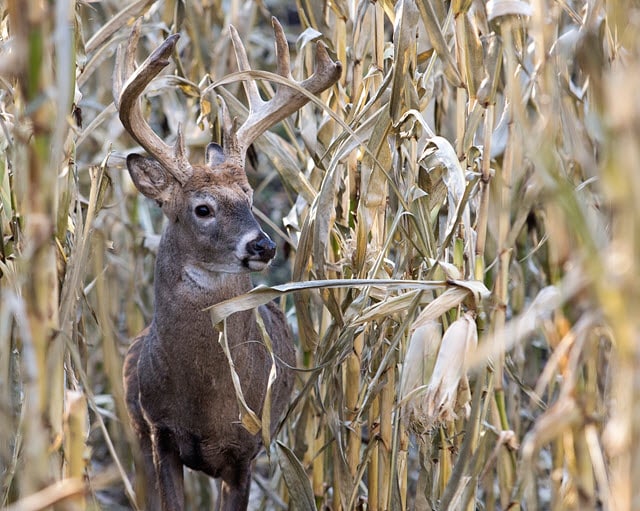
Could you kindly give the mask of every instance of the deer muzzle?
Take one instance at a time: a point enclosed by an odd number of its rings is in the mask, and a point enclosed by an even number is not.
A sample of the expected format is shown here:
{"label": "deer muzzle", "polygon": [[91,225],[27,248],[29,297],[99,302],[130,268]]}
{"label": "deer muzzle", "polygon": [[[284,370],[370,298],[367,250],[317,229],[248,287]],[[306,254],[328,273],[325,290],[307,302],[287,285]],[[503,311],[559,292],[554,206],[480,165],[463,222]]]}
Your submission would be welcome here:
{"label": "deer muzzle", "polygon": [[264,232],[260,231],[255,237],[247,241],[245,247],[246,256],[243,260],[243,262],[250,270],[259,271],[265,268],[275,256],[276,252],[276,245]]}

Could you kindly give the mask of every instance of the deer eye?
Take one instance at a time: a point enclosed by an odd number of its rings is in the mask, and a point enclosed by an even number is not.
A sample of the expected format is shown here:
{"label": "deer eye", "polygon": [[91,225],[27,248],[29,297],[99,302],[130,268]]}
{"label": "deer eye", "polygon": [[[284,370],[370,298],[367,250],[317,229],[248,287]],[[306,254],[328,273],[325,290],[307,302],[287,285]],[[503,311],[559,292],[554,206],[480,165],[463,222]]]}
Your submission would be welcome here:
{"label": "deer eye", "polygon": [[201,218],[207,217],[212,215],[212,212],[209,206],[205,205],[199,205],[195,207],[194,211],[196,215],[197,216]]}

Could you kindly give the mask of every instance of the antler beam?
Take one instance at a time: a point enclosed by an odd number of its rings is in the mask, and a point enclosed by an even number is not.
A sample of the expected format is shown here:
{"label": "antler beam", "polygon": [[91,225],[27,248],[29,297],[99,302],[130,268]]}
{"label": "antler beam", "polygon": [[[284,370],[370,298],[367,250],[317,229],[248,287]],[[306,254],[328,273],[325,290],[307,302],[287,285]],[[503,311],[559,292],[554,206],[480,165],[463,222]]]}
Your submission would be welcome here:
{"label": "antler beam", "polygon": [[123,59],[122,48],[118,48],[117,64],[114,73],[114,100],[119,111],[119,116],[123,125],[129,134],[155,159],[182,184],[186,184],[192,173],[192,169],[186,155],[182,131],[179,126],[176,143],[174,148],[167,144],[154,132],[143,117],[140,96],[146,87],[169,63],[168,57],[172,54],[180,34],[172,34],[150,55],[137,70],[133,72],[135,51],[140,34],[140,20],[134,24]]}

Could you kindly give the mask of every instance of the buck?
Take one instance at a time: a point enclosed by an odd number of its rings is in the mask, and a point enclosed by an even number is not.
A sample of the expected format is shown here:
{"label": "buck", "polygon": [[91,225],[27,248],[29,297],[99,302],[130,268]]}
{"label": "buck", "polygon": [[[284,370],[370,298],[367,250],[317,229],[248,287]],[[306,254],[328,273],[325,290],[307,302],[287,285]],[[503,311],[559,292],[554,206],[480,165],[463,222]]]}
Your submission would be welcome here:
{"label": "buck", "polygon": [[[114,96],[121,120],[126,130],[151,157],[129,154],[127,168],[138,191],[157,202],[168,219],[158,249],[154,280],[155,301],[152,322],[131,344],[124,363],[125,396],[131,423],[140,443],[148,483],[146,509],[183,510],[183,466],[221,478],[219,508],[225,510],[243,510],[248,504],[252,462],[262,445],[261,435],[245,428],[241,422],[238,398],[232,382],[232,369],[220,342],[221,327],[212,325],[207,307],[251,290],[250,272],[266,269],[275,254],[275,244],[261,229],[252,212],[252,191],[244,170],[245,153],[253,141],[271,126],[298,110],[309,98],[294,88],[280,85],[272,99],[263,102],[254,81],[243,81],[250,108],[246,121],[237,128],[223,102],[223,146],[212,143],[207,146],[204,165],[191,164],[187,158],[181,128],[174,147],[162,141],[143,118],[140,97],[146,86],[166,65],[180,35],[170,35],[134,73],[134,55],[140,31],[136,23],[124,54],[120,50],[114,75]],[[293,391],[294,345],[282,311],[273,302],[255,311],[237,312],[228,318],[224,333],[246,403],[259,416],[270,391],[270,430],[272,435]],[[323,45],[318,42],[314,75],[297,84],[311,94],[317,94],[335,83],[341,75],[341,63],[332,61]],[[281,25],[273,18],[278,74],[290,81],[288,46]],[[250,71],[247,54],[234,27],[229,29],[240,71]],[[255,314],[259,314],[272,346],[274,358],[267,348]],[[269,384],[273,358],[276,362],[277,379]]]}

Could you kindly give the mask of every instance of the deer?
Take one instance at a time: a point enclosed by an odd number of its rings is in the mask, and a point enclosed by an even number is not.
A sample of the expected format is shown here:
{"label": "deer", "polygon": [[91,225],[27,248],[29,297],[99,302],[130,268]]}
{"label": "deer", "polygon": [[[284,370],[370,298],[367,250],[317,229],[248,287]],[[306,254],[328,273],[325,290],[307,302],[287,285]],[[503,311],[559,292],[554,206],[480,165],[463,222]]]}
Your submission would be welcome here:
{"label": "deer", "polygon": [[[167,144],[152,129],[142,114],[141,96],[148,84],[168,65],[180,34],[169,35],[134,72],[134,55],[141,31],[137,22],[124,49],[118,49],[113,84],[114,101],[125,130],[150,155],[128,154],[126,166],[137,191],[157,202],[166,219],[157,253],[154,274],[154,305],[151,323],[132,341],[124,360],[123,374],[127,412],[143,458],[147,484],[146,510],[176,511],[184,509],[184,466],[221,480],[218,508],[226,511],[247,509],[249,498],[252,462],[262,447],[262,436],[242,425],[237,394],[232,381],[232,368],[220,341],[224,334],[247,406],[260,416],[270,391],[270,435],[274,434],[294,387],[295,351],[292,336],[281,308],[272,302],[254,311],[235,312],[227,319],[225,328],[212,324],[207,307],[252,290],[251,273],[264,270],[275,257],[276,245],[261,228],[252,211],[252,190],[245,171],[246,151],[261,134],[305,105],[309,99],[335,84],[341,75],[341,63],[332,60],[322,42],[317,42],[313,75],[295,84],[308,93],[280,84],[270,101],[262,100],[254,80],[242,81],[250,108],[247,118],[239,127],[222,100],[222,145],[212,142],[206,146],[204,164],[191,164],[188,158],[181,126],[174,145]],[[281,24],[273,17],[277,75],[291,81],[289,48]],[[246,51],[234,26],[228,27],[239,71],[251,71]],[[277,375],[274,382],[269,379],[274,358]],[[269,337],[273,354],[265,347],[264,329]]]}

